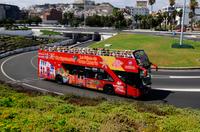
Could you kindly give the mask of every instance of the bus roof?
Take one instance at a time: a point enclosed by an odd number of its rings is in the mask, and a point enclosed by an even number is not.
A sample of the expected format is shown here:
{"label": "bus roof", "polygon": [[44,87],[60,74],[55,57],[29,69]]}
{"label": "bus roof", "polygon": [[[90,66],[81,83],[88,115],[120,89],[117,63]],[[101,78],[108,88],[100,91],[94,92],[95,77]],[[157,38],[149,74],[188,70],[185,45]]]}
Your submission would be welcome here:
{"label": "bus roof", "polygon": [[44,50],[50,52],[61,52],[75,54],[93,55],[100,56],[111,56],[115,57],[130,58],[135,58],[133,54],[135,52],[140,50],[127,50],[113,49],[97,48],[85,48],[79,47],[71,48],[67,46],[55,46],[53,47],[44,47],[39,50]]}

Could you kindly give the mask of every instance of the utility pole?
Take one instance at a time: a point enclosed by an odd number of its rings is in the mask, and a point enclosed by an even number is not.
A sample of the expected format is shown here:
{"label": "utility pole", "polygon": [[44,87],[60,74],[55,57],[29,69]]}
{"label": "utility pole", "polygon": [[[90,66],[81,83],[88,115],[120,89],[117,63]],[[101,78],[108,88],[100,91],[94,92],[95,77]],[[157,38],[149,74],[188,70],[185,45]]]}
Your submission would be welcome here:
{"label": "utility pole", "polygon": [[184,0],[183,9],[182,20],[181,25],[181,29],[180,42],[180,46],[184,45],[183,44],[183,37],[184,27],[185,15],[186,1],[187,0]]}

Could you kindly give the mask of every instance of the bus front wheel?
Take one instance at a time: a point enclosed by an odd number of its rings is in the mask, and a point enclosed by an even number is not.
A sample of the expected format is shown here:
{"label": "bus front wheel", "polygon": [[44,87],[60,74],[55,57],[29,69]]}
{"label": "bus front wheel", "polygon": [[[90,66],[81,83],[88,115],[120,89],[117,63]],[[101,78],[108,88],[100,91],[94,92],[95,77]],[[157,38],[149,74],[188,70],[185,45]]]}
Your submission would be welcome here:
{"label": "bus front wheel", "polygon": [[105,93],[109,95],[111,95],[115,94],[115,93],[114,89],[112,85],[105,85],[103,90],[104,92]]}
{"label": "bus front wheel", "polygon": [[58,84],[63,84],[63,77],[60,75],[56,75],[56,78],[55,79]]}

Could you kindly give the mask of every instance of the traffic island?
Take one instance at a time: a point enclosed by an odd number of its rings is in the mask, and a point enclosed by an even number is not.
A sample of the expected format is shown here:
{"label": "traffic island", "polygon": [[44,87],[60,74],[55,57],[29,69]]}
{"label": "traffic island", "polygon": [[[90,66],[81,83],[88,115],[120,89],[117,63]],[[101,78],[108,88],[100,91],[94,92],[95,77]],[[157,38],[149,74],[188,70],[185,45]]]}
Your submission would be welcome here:
{"label": "traffic island", "polygon": [[174,43],[174,45],[173,43],[171,47],[174,48],[182,49],[180,48],[187,49],[195,49],[192,45],[188,44],[184,44],[180,45],[179,43]]}
{"label": "traffic island", "polygon": [[[89,47],[94,48],[104,48],[105,44],[112,44],[112,49],[123,49],[127,50],[134,49],[141,49],[145,50],[145,51],[153,63],[157,64],[158,66],[171,67],[196,67],[200,66],[200,61],[198,61],[200,57],[200,42],[195,40],[184,40],[184,45],[179,48],[179,40],[175,38],[164,36],[145,35],[141,34],[126,34],[121,33],[104,41],[99,42],[94,44]],[[177,45],[176,48],[172,48],[173,44]],[[186,47],[187,48],[182,48],[182,47]],[[192,45],[190,46],[187,45]]]}

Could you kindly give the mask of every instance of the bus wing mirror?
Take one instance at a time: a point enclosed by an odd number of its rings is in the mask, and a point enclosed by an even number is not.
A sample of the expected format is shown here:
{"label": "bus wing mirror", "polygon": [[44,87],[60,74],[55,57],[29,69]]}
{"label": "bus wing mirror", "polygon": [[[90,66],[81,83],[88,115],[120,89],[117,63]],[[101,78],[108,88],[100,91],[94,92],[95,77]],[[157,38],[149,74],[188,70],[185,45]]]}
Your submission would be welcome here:
{"label": "bus wing mirror", "polygon": [[155,64],[151,63],[151,64],[153,67],[154,70],[155,68],[157,72],[158,70],[158,66]]}

